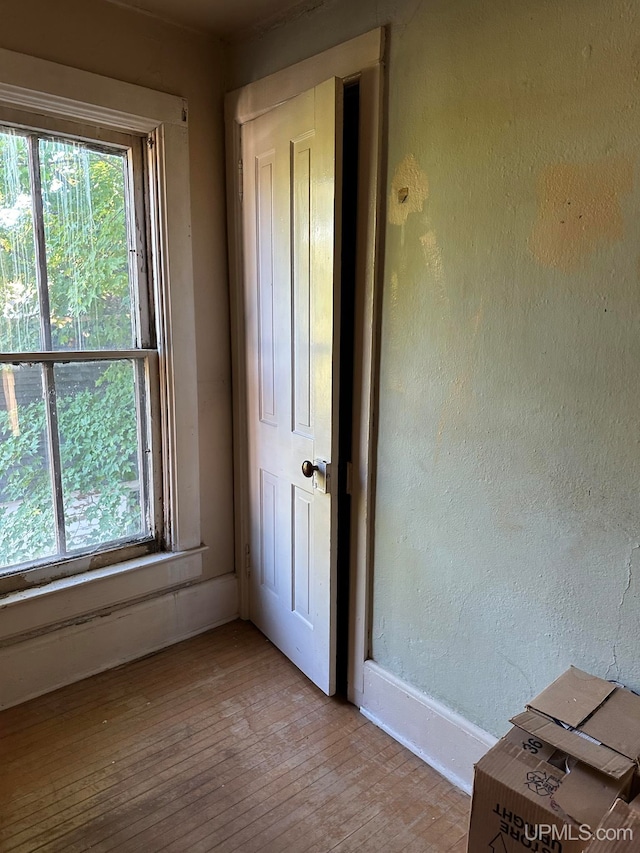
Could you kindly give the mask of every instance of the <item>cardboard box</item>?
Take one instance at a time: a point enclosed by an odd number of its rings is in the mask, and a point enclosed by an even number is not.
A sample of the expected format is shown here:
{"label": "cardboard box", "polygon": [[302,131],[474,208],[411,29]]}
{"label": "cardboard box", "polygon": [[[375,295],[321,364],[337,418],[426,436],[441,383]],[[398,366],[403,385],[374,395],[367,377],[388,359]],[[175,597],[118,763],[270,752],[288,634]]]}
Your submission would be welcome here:
{"label": "cardboard box", "polygon": [[515,853],[526,849],[536,853],[585,853],[595,831],[617,801],[627,802],[637,781],[636,772],[640,755],[640,697],[623,688],[572,667],[537,697],[528,704],[525,711],[512,719],[514,727],[476,766],[467,853]]}
{"label": "cardboard box", "polygon": [[640,798],[636,798],[632,803],[628,804],[621,800],[617,800],[596,831],[596,836],[587,847],[587,853],[636,853],[640,848]]}

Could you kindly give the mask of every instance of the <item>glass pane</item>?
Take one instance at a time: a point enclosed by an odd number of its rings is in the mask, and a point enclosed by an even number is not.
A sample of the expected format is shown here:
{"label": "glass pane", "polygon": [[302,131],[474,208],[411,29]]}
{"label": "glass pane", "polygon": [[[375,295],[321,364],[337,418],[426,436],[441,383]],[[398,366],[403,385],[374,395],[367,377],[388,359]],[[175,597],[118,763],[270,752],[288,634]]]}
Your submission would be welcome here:
{"label": "glass pane", "polygon": [[57,350],[73,349],[78,350],[131,348],[133,344],[132,305],[129,277],[124,155],[96,152],[74,142],[43,139],[40,143],[41,175],[53,348]]}
{"label": "glass pane", "polygon": [[54,371],[57,401],[67,546],[69,551],[148,534],[143,507],[138,447],[138,421],[136,400],[135,365],[130,361],[121,360],[112,362],[76,363],[55,366]]}
{"label": "glass pane", "polygon": [[36,351],[40,349],[40,329],[32,207],[30,185],[28,148],[26,138],[3,129],[0,133],[0,352]]}
{"label": "glass pane", "polygon": [[0,391],[0,566],[5,567],[56,555],[55,524],[47,438],[46,415],[43,399],[41,366],[1,366],[0,371],[1,378]]}

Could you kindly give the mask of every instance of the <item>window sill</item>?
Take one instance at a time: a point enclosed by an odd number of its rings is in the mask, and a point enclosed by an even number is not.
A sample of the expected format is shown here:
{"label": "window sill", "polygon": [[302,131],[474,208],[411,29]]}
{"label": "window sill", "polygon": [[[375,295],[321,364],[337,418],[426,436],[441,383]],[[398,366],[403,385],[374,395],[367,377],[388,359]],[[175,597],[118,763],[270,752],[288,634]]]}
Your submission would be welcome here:
{"label": "window sill", "polygon": [[0,645],[4,645],[97,615],[105,615],[113,610],[135,601],[195,582],[202,576],[202,553],[208,548],[201,546],[187,551],[146,555],[135,559],[56,580],[36,587],[11,593],[0,598]]}

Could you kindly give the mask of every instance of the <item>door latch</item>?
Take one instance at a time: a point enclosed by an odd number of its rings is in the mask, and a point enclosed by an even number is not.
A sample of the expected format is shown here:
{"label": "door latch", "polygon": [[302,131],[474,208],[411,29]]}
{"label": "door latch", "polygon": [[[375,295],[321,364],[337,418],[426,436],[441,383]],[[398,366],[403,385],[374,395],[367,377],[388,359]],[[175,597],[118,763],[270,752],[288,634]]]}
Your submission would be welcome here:
{"label": "door latch", "polygon": [[320,493],[329,494],[330,490],[331,464],[322,459],[317,459],[312,462],[306,459],[302,464],[302,472],[305,477],[313,479],[313,488]]}

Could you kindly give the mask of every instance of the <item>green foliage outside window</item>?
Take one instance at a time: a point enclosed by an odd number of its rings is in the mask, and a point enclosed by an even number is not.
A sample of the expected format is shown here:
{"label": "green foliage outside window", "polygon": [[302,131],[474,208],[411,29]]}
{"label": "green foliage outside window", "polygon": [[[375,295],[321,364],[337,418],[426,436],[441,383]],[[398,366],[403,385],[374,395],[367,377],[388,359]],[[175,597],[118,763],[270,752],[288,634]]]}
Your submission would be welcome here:
{"label": "green foliage outside window", "polygon": [[[122,155],[94,151],[78,143],[40,138],[39,149],[52,348],[56,350],[127,349],[133,347],[124,161]],[[54,365],[67,549],[71,551],[137,535],[144,531],[141,504],[134,366],[129,360]],[[40,383],[40,366],[0,369],[0,567],[56,554],[54,513],[48,454],[46,414]],[[0,352],[26,352],[42,350],[29,155],[25,136],[0,131]]]}

